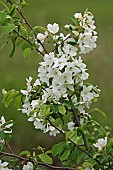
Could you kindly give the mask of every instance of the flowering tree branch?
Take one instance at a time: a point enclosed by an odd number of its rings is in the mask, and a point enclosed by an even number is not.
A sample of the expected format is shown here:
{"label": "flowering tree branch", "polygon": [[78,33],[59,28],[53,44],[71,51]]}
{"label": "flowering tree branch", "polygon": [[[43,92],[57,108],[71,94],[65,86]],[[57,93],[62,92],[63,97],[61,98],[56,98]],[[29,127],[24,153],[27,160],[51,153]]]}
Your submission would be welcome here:
{"label": "flowering tree branch", "polygon": [[[23,56],[27,59],[30,55],[32,50],[34,49],[43,56],[43,61],[39,63],[38,76],[35,82],[32,77],[26,78],[26,88],[20,90],[20,92],[13,89],[9,91],[3,90],[4,97],[2,102],[4,103],[5,107],[8,107],[12,101],[19,97],[22,99],[18,102],[18,107],[21,103],[22,107],[18,109],[28,117],[28,121],[33,122],[35,128],[41,130],[45,133],[49,133],[49,135],[54,137],[58,134],[62,134],[64,138],[62,141],[54,145],[51,150],[47,151],[39,145],[32,154],[28,151],[22,151],[19,156],[14,154],[9,144],[11,138],[13,122],[12,120],[6,121],[3,115],[0,120],[0,152],[1,154],[0,167],[10,170],[17,168],[21,168],[24,170],[32,170],[38,168],[39,166],[48,167],[51,169],[72,170],[76,169],[87,170],[103,170],[113,169],[113,147],[109,129],[106,131],[100,124],[91,117],[89,109],[91,103],[99,98],[100,91],[97,87],[85,82],[89,77],[86,66],[82,59],[81,54],[86,54],[96,48],[97,35],[95,23],[93,15],[86,10],[84,14],[78,13],[68,16],[72,23],[64,26],[65,33],[60,32],[59,24],[56,23],[52,24],[48,24],[46,28],[40,26],[32,27],[22,12],[21,7],[26,5],[25,0],[16,1],[14,0],[7,0],[6,4],[2,3],[6,9],[0,12],[0,24],[4,33],[8,35],[8,41],[12,40],[13,48],[10,57],[14,54],[16,45],[21,44],[22,40],[25,42],[22,44]],[[53,165],[53,159],[56,155],[61,163],[61,167]],[[15,159],[15,163],[8,162],[4,162],[6,155]],[[46,44],[55,49],[48,53],[45,48],[45,44]],[[8,147],[10,153],[5,152]],[[36,29],[38,30],[36,34]],[[18,18],[18,14],[20,14]]]}

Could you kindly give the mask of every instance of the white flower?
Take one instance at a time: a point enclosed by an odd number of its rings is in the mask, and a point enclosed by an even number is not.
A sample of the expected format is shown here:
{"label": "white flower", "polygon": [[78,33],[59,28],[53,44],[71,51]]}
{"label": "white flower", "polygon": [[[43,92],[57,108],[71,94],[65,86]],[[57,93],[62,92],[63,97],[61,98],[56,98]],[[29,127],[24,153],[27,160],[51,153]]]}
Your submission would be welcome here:
{"label": "white flower", "polygon": [[31,105],[32,109],[35,109],[39,104],[39,100],[32,100]]}
{"label": "white flower", "polygon": [[65,83],[73,84],[72,73],[73,72],[68,72],[66,71],[62,73],[60,81],[62,85]]}
{"label": "white flower", "polygon": [[37,45],[39,46],[38,49],[40,52],[43,52],[44,50],[43,46],[39,43]]}
{"label": "white flower", "polygon": [[2,131],[3,129],[4,133],[12,133],[12,129],[10,128],[14,125],[13,124],[11,121],[9,124],[5,125],[6,121],[4,117],[5,116],[2,116],[0,122],[0,131]]}
{"label": "white flower", "polygon": [[39,79],[40,81],[45,82],[49,85],[49,78],[47,76],[48,72],[47,67],[44,62],[41,62],[40,65],[41,65],[38,70],[39,75],[38,73]]}
{"label": "white flower", "polygon": [[53,34],[56,34],[59,30],[59,25],[55,23],[52,25],[53,24],[49,24],[48,23],[47,28],[49,31],[50,32]]}
{"label": "white flower", "polygon": [[48,67],[47,71],[48,69],[48,74],[46,76],[50,78],[51,76],[51,78],[54,77],[56,78],[57,76],[61,76],[61,73],[59,69],[57,68]]}
{"label": "white flower", "polygon": [[81,93],[81,97],[82,97],[84,102],[89,101],[91,101],[94,97],[93,98],[93,93],[90,91],[92,90],[92,86],[88,86],[87,88],[84,84],[83,89]]}
{"label": "white flower", "polygon": [[86,167],[85,170],[92,170],[88,167]]}
{"label": "white flower", "polygon": [[80,76],[80,79],[83,80],[87,80],[89,76],[89,74],[85,72],[85,69]]}
{"label": "white flower", "polygon": [[23,107],[23,109],[18,109],[23,111],[22,112],[22,113],[26,113],[28,116],[29,114],[32,110],[31,106],[29,101],[24,101],[24,104],[22,105]]}
{"label": "white flower", "polygon": [[45,33],[46,34],[38,33],[37,35],[37,39],[38,39],[43,43],[46,38],[47,38],[48,34],[47,30]]}
{"label": "white flower", "polygon": [[59,133],[60,133],[55,127],[49,126],[47,131],[49,131],[49,135],[51,136],[55,136],[54,137]]}
{"label": "white flower", "polygon": [[[75,57],[77,54],[77,50],[79,50],[75,47],[69,44],[65,43],[63,49],[64,52],[68,60],[70,57]],[[68,40],[69,40],[69,39],[68,38]]]}
{"label": "white flower", "polygon": [[58,67],[60,70],[64,68],[65,65],[67,65],[67,60],[65,56],[66,55],[63,55],[59,58],[54,58],[54,65],[51,67],[54,68]]}
{"label": "white flower", "polygon": [[72,121],[67,124],[68,128],[68,129],[72,131],[75,127],[74,128],[75,124],[76,123],[73,123]]}
{"label": "white flower", "polygon": [[67,23],[64,27],[67,29],[71,28],[70,27]]}
{"label": "white flower", "polygon": [[34,87],[39,85],[40,87],[41,84],[39,79],[37,79],[33,85]]}
{"label": "white flower", "polygon": [[0,170],[13,170],[11,169],[10,169],[6,166],[8,166],[8,163],[6,162],[1,163],[3,162],[0,160]]}
{"label": "white flower", "polygon": [[106,136],[104,140],[103,138],[97,140],[99,141],[95,144],[93,144],[94,146],[100,150],[102,150],[102,148],[106,146],[107,142],[107,137]]}
{"label": "white flower", "polygon": [[79,36],[79,32],[77,31],[72,31],[73,33],[76,37]]}
{"label": "white flower", "polygon": [[96,169],[92,168],[86,167],[85,170],[94,170]]}
{"label": "white flower", "polygon": [[27,119],[29,120],[27,121],[32,122],[36,120],[37,113],[35,112],[32,116]]}
{"label": "white flower", "polygon": [[80,50],[80,54],[84,53],[82,54],[84,54],[88,53],[94,49],[94,47],[95,49],[97,45],[95,44],[97,43],[95,43],[98,37],[97,36],[93,36],[92,32],[86,32],[84,33],[80,33],[78,41],[79,46]]}
{"label": "white flower", "polygon": [[53,63],[54,56],[54,52],[50,52],[49,54],[45,54],[44,57],[44,62],[46,66],[51,66]]}
{"label": "white flower", "polygon": [[41,121],[40,119],[36,118],[35,122],[34,120],[34,125],[36,129],[39,129],[44,131],[45,130],[45,126]]}
{"label": "white flower", "polygon": [[26,166],[25,164],[23,167],[23,170],[33,170],[33,164],[30,162],[28,162]]}
{"label": "white flower", "polygon": [[75,13],[74,16],[76,19],[80,19],[81,21],[82,17],[82,14],[80,13]]}

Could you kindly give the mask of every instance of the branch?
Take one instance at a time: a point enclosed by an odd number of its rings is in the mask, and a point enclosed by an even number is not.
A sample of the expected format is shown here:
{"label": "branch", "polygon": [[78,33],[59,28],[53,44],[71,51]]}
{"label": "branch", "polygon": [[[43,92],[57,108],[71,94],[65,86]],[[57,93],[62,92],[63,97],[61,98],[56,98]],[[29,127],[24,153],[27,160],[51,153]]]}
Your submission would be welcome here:
{"label": "branch", "polygon": [[[38,162],[38,166],[39,165],[47,167],[54,169],[55,169],[58,170],[56,169],[63,170],[76,170],[76,168],[60,167],[51,165],[50,165],[43,162]],[[22,161],[23,161],[25,160],[26,159],[17,155],[8,153],[6,152],[2,152],[0,151],[1,154],[5,156],[8,156],[16,158]]]}
{"label": "branch", "polygon": [[38,162],[38,164],[43,166],[51,168],[57,170],[57,169],[62,170],[78,170],[76,168],[72,168],[64,167],[53,166],[42,162]]}
{"label": "branch", "polygon": [[[31,25],[26,18],[19,7],[16,8],[16,9],[21,16],[24,20],[27,26],[33,31],[36,38],[37,38],[37,35],[34,31],[34,30]],[[46,54],[47,54],[47,52],[44,46],[40,40],[38,38],[38,41],[43,48]],[[12,5],[14,4],[9,0],[6,2],[8,2]]]}
{"label": "branch", "polygon": [[6,146],[7,146],[11,153],[12,155],[13,153],[12,149],[7,141],[5,141]]}
{"label": "branch", "polygon": [[[100,162],[98,159],[94,158],[93,157],[93,156],[89,154],[86,150],[82,149],[80,146],[75,143],[70,139],[68,137],[68,141],[69,141],[77,148],[79,148],[77,149],[84,153],[90,158],[94,160],[101,165],[103,165],[113,170],[113,167],[110,165],[105,164]],[[58,129],[60,133],[62,133],[66,138],[66,134],[61,130],[57,127],[51,123],[51,125],[57,129],[57,131]],[[51,122],[50,120],[49,122]]]}
{"label": "branch", "polygon": [[[13,32],[17,34],[18,36],[19,37],[26,41],[27,42],[34,48],[33,44],[27,39],[21,35],[15,30]],[[37,52],[41,54],[43,57],[44,55],[44,54],[36,48],[35,48]]]}
{"label": "branch", "polygon": [[56,129],[65,137],[65,133],[59,128],[54,125],[49,119],[47,119],[51,126],[52,126]]}
{"label": "branch", "polygon": [[[75,120],[76,124],[78,127],[81,126],[80,122],[75,110],[74,105],[71,107],[74,117],[74,122]],[[83,132],[81,131],[83,142],[84,140],[84,145],[86,148],[86,150],[90,150],[89,149],[86,138]],[[71,97],[69,95],[68,97],[69,99],[72,104],[72,102]]]}
{"label": "branch", "polygon": [[16,158],[22,161],[26,159],[24,158],[14,154],[12,154],[5,152],[0,151],[0,155],[1,154],[5,156],[8,156]]}

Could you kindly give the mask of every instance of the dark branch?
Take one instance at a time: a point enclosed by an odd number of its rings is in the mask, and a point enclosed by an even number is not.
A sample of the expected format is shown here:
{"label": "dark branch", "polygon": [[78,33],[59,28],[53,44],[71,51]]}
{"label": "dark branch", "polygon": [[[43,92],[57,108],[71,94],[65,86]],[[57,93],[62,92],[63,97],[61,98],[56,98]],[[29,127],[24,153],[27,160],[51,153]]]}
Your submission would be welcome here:
{"label": "dark branch", "polygon": [[[51,168],[51,169],[55,169],[58,170],[56,169],[63,170],[76,170],[76,168],[71,168],[65,167],[67,168],[63,167],[60,167],[47,164],[42,162],[38,162],[38,166],[39,165]],[[22,161],[23,161],[25,160],[26,159],[17,155],[8,153],[6,152],[2,152],[0,151],[1,154],[5,156],[8,156],[16,158]]]}
{"label": "dark branch", "polygon": [[[90,158],[94,160],[101,165],[103,165],[113,170],[113,168],[109,165],[102,163],[97,159],[95,158],[93,158],[93,156],[89,154],[86,150],[82,149],[81,146],[80,146],[75,143],[70,139],[68,137],[68,141],[69,141],[77,148],[79,148],[77,149],[84,153]],[[50,121],[48,122],[52,124],[51,125],[57,129],[57,131],[58,129],[60,133],[61,133],[66,137],[65,133],[57,127],[50,122],[52,121],[47,120]]]}
{"label": "dark branch", "polygon": [[[80,125],[81,127],[80,121],[75,110],[74,105],[71,107],[74,117],[74,122],[77,124],[75,125],[79,127]],[[86,138],[83,132],[81,131],[83,142],[84,140],[84,145],[86,148],[86,150],[90,150],[89,149]],[[69,95],[68,97],[69,99],[72,104],[72,102],[71,97]]]}
{"label": "dark branch", "polygon": [[[17,34],[18,36],[19,37],[26,41],[27,42],[34,48],[33,44],[27,39],[21,35],[15,30],[13,32]],[[36,48],[34,49],[43,56],[44,56],[44,54]]]}
{"label": "dark branch", "polygon": [[[33,31],[36,38],[37,38],[37,35],[34,31],[34,30],[31,25],[26,18],[19,7],[16,8],[16,9],[21,16],[24,20],[27,26]],[[39,44],[42,46],[46,54],[47,54],[47,52],[44,46],[40,40],[38,39]],[[14,4],[9,0],[6,2],[8,2],[12,5]],[[41,53],[41,55],[42,55],[42,54]]]}

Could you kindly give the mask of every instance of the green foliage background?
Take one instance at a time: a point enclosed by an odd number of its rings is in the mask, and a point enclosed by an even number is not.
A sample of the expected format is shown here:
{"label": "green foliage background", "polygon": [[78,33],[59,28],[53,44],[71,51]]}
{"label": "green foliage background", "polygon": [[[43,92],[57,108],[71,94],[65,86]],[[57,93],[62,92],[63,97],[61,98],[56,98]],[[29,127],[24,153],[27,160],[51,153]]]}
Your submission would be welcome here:
{"label": "green foliage background", "polygon": [[[98,107],[107,113],[108,119],[103,118],[99,113],[93,113],[94,116],[101,122],[105,124],[113,127],[112,119],[113,109],[113,8],[112,10],[113,4],[113,0],[59,0],[55,1],[51,0],[27,0],[31,5],[24,9],[24,13],[30,22],[32,26],[38,25],[45,26],[49,23],[55,23],[53,22],[59,23],[61,27],[68,22],[67,15],[72,14],[76,12],[84,12],[87,7],[94,15],[96,22],[99,39],[98,40],[98,47],[92,52],[88,55],[84,56],[84,61],[87,65],[88,71],[90,73],[90,77],[89,82],[93,84],[98,86],[101,90],[101,94],[99,100],[93,107]],[[31,57],[27,60],[22,57],[22,53],[20,49],[17,49],[15,54],[12,59],[8,57],[8,55],[11,49],[11,45],[9,43],[0,54],[0,115],[4,115],[8,119],[14,119],[15,125],[13,129],[14,131],[12,144],[14,149],[18,152],[22,149],[26,149],[36,147],[39,145],[49,148],[52,144],[60,139],[60,136],[56,138],[51,138],[41,132],[34,130],[32,123],[28,123],[26,116],[19,111],[17,112],[15,108],[14,109],[14,104],[10,106],[7,111],[1,103],[2,99],[2,95],[1,92],[2,88],[6,88],[7,91],[13,88],[18,90],[22,88],[25,84],[25,78],[30,76],[37,77],[37,69],[39,61],[41,61],[42,58],[35,52],[32,53]],[[4,39],[0,40],[0,45],[2,45]],[[0,9],[2,9],[1,5]]]}

